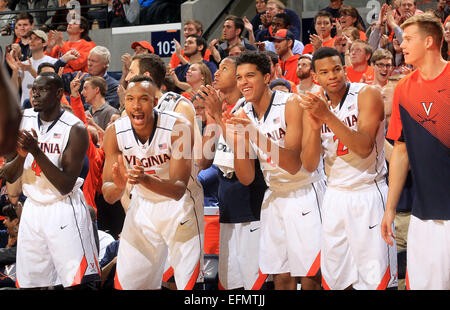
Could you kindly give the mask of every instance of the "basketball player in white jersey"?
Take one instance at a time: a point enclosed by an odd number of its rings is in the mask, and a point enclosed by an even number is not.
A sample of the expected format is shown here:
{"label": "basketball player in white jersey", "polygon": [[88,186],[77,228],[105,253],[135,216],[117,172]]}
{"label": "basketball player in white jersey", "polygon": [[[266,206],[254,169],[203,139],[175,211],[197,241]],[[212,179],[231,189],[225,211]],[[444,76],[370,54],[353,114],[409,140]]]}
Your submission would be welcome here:
{"label": "basketball player in white jersey", "polygon": [[[222,111],[224,104],[230,108],[230,113],[235,113],[242,107],[245,101],[236,83],[236,57],[230,56],[222,60],[216,73],[213,85],[203,86],[196,96],[198,101],[206,107],[208,114],[212,116],[208,126],[204,133],[205,162],[209,161],[206,153],[210,150],[212,145],[214,155],[205,166],[215,165],[219,171],[217,176],[218,190],[220,232],[219,245],[219,288],[227,290],[243,288],[247,290],[260,290],[268,277],[259,270],[260,212],[263,197],[266,187],[261,171],[255,175],[255,181],[249,186],[242,185],[236,177],[234,171],[234,157],[231,148],[227,145],[223,134],[227,128],[222,120]],[[215,122],[220,128],[211,128]]]}
{"label": "basketball player in white jersey", "polygon": [[21,176],[23,192],[27,198],[24,204],[19,232],[17,251],[17,286],[23,288],[39,288],[60,285],[71,287],[101,279],[97,260],[98,250],[95,244],[92,221],[82,191],[80,190],[83,180],[79,177],[83,161],[88,145],[88,133],[83,123],[72,114],[61,109],[60,100],[63,93],[63,82],[56,73],[43,73],[35,79],[32,88],[32,108],[24,111],[18,142],[18,154],[14,161],[19,164],[14,177],[9,180],[13,182]]}
{"label": "basketball player in white jersey", "polygon": [[104,139],[105,161],[102,192],[107,203],[113,203],[122,197],[127,182],[133,185],[131,202],[126,215],[118,252],[115,287],[121,289],[159,289],[161,285],[165,262],[168,255],[170,264],[174,270],[176,284],[178,289],[192,289],[201,272],[201,235],[199,219],[196,213],[196,204],[203,204],[203,197],[192,173],[192,161],[193,125],[179,114],[171,112],[161,112],[153,108],[157,101],[151,79],[144,76],[137,76],[130,80],[125,97],[125,108],[127,115],[117,120],[106,130]]}
{"label": "basketball player in white jersey", "polygon": [[[158,101],[156,108],[160,111],[167,111],[179,113],[183,115],[193,124],[195,136],[194,141],[194,162],[192,166],[194,175],[197,176],[200,170],[198,161],[201,161],[201,135],[198,124],[195,120],[196,113],[193,104],[186,98],[174,92],[167,92],[163,93],[161,89],[166,73],[166,66],[160,56],[153,54],[142,54],[133,56],[128,75],[124,78],[127,83],[134,77],[138,75],[144,75],[149,77],[153,80],[153,84],[155,91],[155,96]],[[173,275],[173,269],[166,263],[166,270],[164,274],[164,282],[168,282]],[[129,194],[130,185],[128,185],[126,193],[121,200],[123,205],[128,206],[130,201]],[[203,218],[204,210],[202,205],[198,205],[197,213],[199,218]],[[174,290],[173,282],[169,282],[168,286]],[[202,187],[201,183],[196,180],[197,186]],[[203,239],[203,227],[202,230],[201,238]],[[203,226],[203,220],[200,224]]]}
{"label": "basketball player in white jersey", "polygon": [[[237,86],[245,97],[246,103],[243,108],[243,117],[234,117],[226,121],[231,125],[245,124],[250,133],[251,148],[246,151],[245,158],[239,154],[238,145],[234,146],[234,166],[238,179],[244,184],[249,184],[254,180],[255,172],[254,157],[251,152],[256,153],[268,187],[261,208],[261,222],[260,267],[262,274],[273,274],[275,289],[296,289],[296,278],[301,277],[302,289],[320,289],[320,278],[318,274],[320,263],[321,200],[325,189],[324,176],[320,169],[311,173],[303,169],[300,157],[302,146],[302,113],[297,95],[277,91],[273,92],[269,89],[270,72],[271,66],[269,58],[264,54],[253,52],[245,52],[237,58]],[[239,136],[243,133],[238,128],[231,126],[226,135],[237,133],[235,143],[241,143]]]}
{"label": "basketball player in white jersey", "polygon": [[303,149],[302,156],[304,167],[311,171],[316,168],[323,152],[328,187],[323,201],[322,244],[321,269],[324,289],[385,289],[397,284],[396,247],[387,247],[380,235],[380,226],[383,215],[387,192],[385,177],[386,171],[384,153],[384,113],[383,102],[380,92],[377,88],[360,83],[347,83],[345,79],[345,70],[340,55],[335,49],[324,47],[314,53],[312,64],[316,81],[320,84],[323,90],[320,94],[308,93],[302,96],[301,106],[305,109],[304,125],[305,145],[309,146]]}

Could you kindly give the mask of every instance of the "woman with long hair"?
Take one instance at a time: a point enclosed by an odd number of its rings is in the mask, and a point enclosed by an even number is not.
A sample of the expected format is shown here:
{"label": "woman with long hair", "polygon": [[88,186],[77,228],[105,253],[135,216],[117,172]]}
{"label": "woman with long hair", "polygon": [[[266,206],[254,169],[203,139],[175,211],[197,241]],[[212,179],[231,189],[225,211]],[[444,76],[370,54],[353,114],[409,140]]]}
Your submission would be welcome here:
{"label": "woman with long hair", "polygon": [[170,76],[172,77],[174,81],[176,86],[182,90],[182,95],[188,99],[192,100],[194,94],[199,90],[202,85],[211,85],[212,81],[212,74],[210,70],[207,65],[202,62],[198,62],[190,65],[188,70],[186,74],[186,82],[179,81],[172,68],[169,72]]}
{"label": "woman with long hair", "polygon": [[351,6],[349,6],[343,5],[339,10],[340,16],[339,21],[343,30],[348,27],[354,27],[358,29],[360,34],[360,39],[367,41],[367,38],[365,32],[365,28],[361,21],[361,18],[359,13],[357,9]]}

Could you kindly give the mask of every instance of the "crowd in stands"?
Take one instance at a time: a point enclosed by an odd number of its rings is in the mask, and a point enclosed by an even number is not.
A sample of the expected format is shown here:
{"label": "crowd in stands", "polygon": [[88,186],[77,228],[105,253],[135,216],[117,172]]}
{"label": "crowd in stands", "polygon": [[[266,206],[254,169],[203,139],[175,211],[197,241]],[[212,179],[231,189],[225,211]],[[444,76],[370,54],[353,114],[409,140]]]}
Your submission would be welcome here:
{"label": "crowd in stands", "polygon": [[[342,0],[331,0],[329,5],[315,15],[308,43],[301,40],[301,20],[296,12],[286,8],[282,1],[274,0],[255,0],[255,15],[250,18],[231,15],[223,19],[221,38],[204,38],[202,21],[190,20],[183,23],[184,44],[176,43],[176,49],[163,71],[160,96],[169,91],[177,93],[194,105],[201,133],[210,119],[203,102],[196,97],[202,89],[212,86],[228,99],[223,101],[222,112],[231,113],[238,109],[240,93],[233,93],[234,88],[226,83],[234,82],[235,76],[227,76],[228,62],[223,60],[240,55],[247,50],[265,54],[271,61],[269,89],[296,94],[315,93],[320,91],[312,64],[312,55],[322,47],[329,47],[337,50],[346,69],[347,82],[368,84],[378,87],[383,97],[387,128],[392,110],[393,92],[397,83],[416,68],[406,64],[402,51],[403,31],[400,25],[412,16],[419,14],[433,14],[442,22],[445,32],[441,56],[447,61],[449,57],[450,26],[448,1],[437,1],[435,9],[424,12],[418,9],[415,0],[394,0],[391,5],[383,4],[374,24],[365,23],[357,9],[344,4]],[[100,264],[103,271],[102,286],[110,289],[113,285],[114,265],[122,228],[127,210],[127,198],[112,204],[108,203],[102,193],[102,178],[105,155],[103,144],[106,128],[124,113],[126,88],[131,77],[149,72],[154,80],[154,69],[145,67],[147,55],[156,55],[153,47],[148,41],[130,42],[130,52],[122,56],[122,70],[120,80],[107,72],[111,59],[111,47],[97,45],[88,35],[96,22],[102,28],[176,22],[182,1],[138,0],[78,0],[81,5],[107,4],[107,8],[82,8],[81,18],[67,19],[71,12],[66,10],[14,14],[15,10],[66,7],[67,0],[47,0],[37,1],[0,0],[0,12],[11,12],[0,16],[0,31],[2,35],[13,35],[13,41],[3,52],[3,62],[20,97],[22,109],[32,108],[32,82],[43,72],[54,72],[60,75],[64,84],[64,95],[61,100],[61,105],[82,120],[89,132],[89,147],[85,157],[83,191],[86,201],[93,211],[92,219],[98,235]],[[199,163],[200,170],[198,177],[204,188],[205,206],[220,206],[220,224],[251,222],[260,221],[259,212],[266,185],[260,174],[248,193],[241,194],[246,186],[229,183],[237,177],[214,161]],[[9,193],[2,169],[1,205],[6,231],[0,231],[0,286],[13,288],[15,283],[14,271],[9,266],[13,265],[22,203],[26,198],[18,191]],[[414,184],[410,173],[397,208],[397,250],[406,249],[405,237],[414,193]],[[240,199],[250,205],[253,215],[241,214],[231,207],[226,207],[228,198],[235,204]],[[388,164],[394,142],[386,138],[385,144],[386,160]],[[234,198],[222,195],[234,190],[240,193]],[[229,282],[227,288],[236,288]],[[68,40],[63,39],[64,31]]]}
{"label": "crowd in stands", "polygon": [[88,19],[90,27],[105,28],[180,22],[180,6],[185,0],[103,0],[39,0],[35,1],[21,0],[2,0],[0,3],[0,13],[5,13],[0,16],[0,35],[9,35],[13,34],[17,23],[16,15],[21,11],[34,10],[30,13],[33,17],[35,26],[53,30],[61,30],[66,29],[70,21],[67,17],[73,6],[79,10],[79,14]]}

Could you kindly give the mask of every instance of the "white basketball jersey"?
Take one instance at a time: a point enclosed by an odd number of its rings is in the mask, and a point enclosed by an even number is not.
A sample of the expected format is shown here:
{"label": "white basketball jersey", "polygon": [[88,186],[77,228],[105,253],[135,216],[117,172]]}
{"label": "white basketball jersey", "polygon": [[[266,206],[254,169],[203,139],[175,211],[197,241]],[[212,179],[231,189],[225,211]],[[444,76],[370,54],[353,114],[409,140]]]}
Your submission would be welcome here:
{"label": "white basketball jersey", "polygon": [[[225,175],[231,172],[234,172],[234,156],[232,148],[226,143],[225,139],[221,133],[216,146],[216,149],[213,164],[219,168]],[[245,98],[241,98],[235,104],[231,111],[233,114],[239,110],[246,103]]]}
{"label": "white basketball jersey", "polygon": [[[175,112],[175,110],[179,102],[183,100],[184,101],[188,103],[191,107],[194,113],[194,115],[196,115],[196,111],[194,106],[191,101],[179,94],[172,92],[165,92],[159,99],[156,108],[159,111],[164,112],[168,111],[169,112]],[[199,167],[196,164],[194,160],[192,164],[193,173],[196,177],[200,171]],[[199,128],[201,128],[201,125],[199,125]]]}
{"label": "white basketball jersey", "polygon": [[[128,116],[124,116],[115,121],[115,126],[117,138],[118,146],[123,155],[125,165],[130,169],[137,164],[137,158],[142,163],[145,173],[152,175],[161,179],[169,179],[169,165],[172,155],[172,151],[171,136],[173,128],[180,114],[173,112],[160,112],[154,108],[155,121],[152,135],[146,143],[141,143],[137,137],[132,127],[131,122]],[[171,198],[158,194],[139,184],[133,187],[139,195],[151,201],[156,202],[171,200]],[[187,187],[189,191],[194,185],[196,191],[199,186],[197,179],[193,174],[193,170]]]}
{"label": "white basketball jersey", "polygon": [[[256,125],[260,132],[272,140],[272,142],[284,148],[286,131],[285,112],[285,107],[286,101],[293,94],[279,91],[274,91],[268,109],[263,117],[259,121],[251,103],[247,102],[244,107],[244,111],[252,122]],[[273,163],[270,157],[264,153],[254,144],[252,144],[253,148],[257,155],[260,162],[261,169],[263,172],[266,182],[270,189],[277,191],[282,191],[294,189],[317,181],[324,178],[322,162],[312,174],[302,167],[295,175],[291,174],[277,166]]]}
{"label": "white basketball jersey", "polygon": [[175,111],[176,107],[181,100],[183,100],[189,103],[194,111],[195,113],[195,108],[191,102],[191,101],[179,94],[172,92],[167,92],[163,94],[163,95],[158,101],[156,108],[157,109],[162,112],[168,111],[173,112]]}
{"label": "white basketball jersey", "polygon": [[[49,127],[44,129],[37,113],[31,108],[24,111],[21,128],[31,132],[32,127],[36,131],[38,143],[40,148],[53,164],[60,169],[62,169],[61,159],[68,142],[72,126],[81,121],[75,116],[69,112],[63,110],[60,116]],[[25,160],[22,178],[24,195],[38,204],[49,204],[64,199],[68,195],[62,195],[56,188],[47,178],[44,173],[37,164],[33,156],[29,153]],[[74,189],[80,188],[83,183],[83,179],[78,177]]]}
{"label": "white basketball jersey", "polygon": [[[370,155],[366,158],[362,158],[342,144],[325,123],[322,127],[321,134],[322,144],[324,151],[325,172],[327,176],[327,182],[328,186],[346,190],[360,189],[365,187],[370,184],[383,179],[386,173],[386,168],[384,150],[384,121],[382,121],[377,131],[375,145]],[[341,103],[331,110],[342,122],[355,131],[359,128],[357,127],[358,113],[358,92],[368,84],[360,83],[349,83],[349,88],[347,94]]]}

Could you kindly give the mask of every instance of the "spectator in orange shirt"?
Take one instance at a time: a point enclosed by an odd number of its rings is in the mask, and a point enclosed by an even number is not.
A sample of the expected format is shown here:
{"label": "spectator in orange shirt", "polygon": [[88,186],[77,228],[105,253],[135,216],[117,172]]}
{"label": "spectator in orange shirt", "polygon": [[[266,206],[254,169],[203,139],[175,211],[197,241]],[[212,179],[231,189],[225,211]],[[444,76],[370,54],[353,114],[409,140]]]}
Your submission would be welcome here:
{"label": "spectator in orange shirt", "polygon": [[333,47],[335,39],[331,37],[331,32],[333,25],[333,18],[330,12],[322,10],[317,13],[314,19],[314,27],[317,34],[310,35],[310,39],[311,43],[307,44],[303,50],[302,54],[312,54],[321,47]]}
{"label": "spectator in orange shirt", "polygon": [[[203,36],[203,26],[198,20],[192,19],[185,22],[183,29],[183,33],[185,40],[190,35],[194,34],[199,36]],[[188,59],[184,55],[184,49],[182,49],[180,43],[175,40],[176,48],[176,52],[172,54],[169,64],[171,68],[175,68],[179,65],[188,63]],[[209,61],[210,59],[211,51],[207,48],[203,57],[204,60]]]}
{"label": "spectator in orange shirt", "polygon": [[[271,65],[271,71],[270,82],[272,82],[277,79],[283,79],[280,64],[279,65],[280,60],[277,54],[271,51],[265,51],[261,52],[263,53],[270,59]],[[287,80],[290,83],[291,87],[291,92],[293,93],[297,93],[297,88],[294,82]]]}
{"label": "spectator in orange shirt", "polygon": [[69,36],[68,41],[63,42],[63,33],[56,31],[49,31],[48,37],[47,54],[52,57],[59,58],[71,49],[76,49],[80,55],[77,59],[69,61],[65,66],[64,73],[75,72],[77,71],[88,72],[88,57],[90,50],[97,45],[88,37],[89,27],[89,23],[87,19],[81,16],[80,19],[72,19],[68,25],[66,31]]}
{"label": "spectator in orange shirt", "polygon": [[276,33],[270,40],[274,42],[276,52],[280,59],[279,63],[281,68],[282,74],[282,78],[290,81],[297,85],[299,81],[297,74],[297,65],[300,55],[296,54],[293,54],[292,49],[295,39],[294,34],[290,30],[284,29],[279,29]]}
{"label": "spectator in orange shirt", "polygon": [[364,82],[369,84],[373,82],[374,78],[374,73],[373,68],[369,65],[369,61],[372,55],[372,49],[370,45],[365,41],[361,40],[354,40],[350,48],[350,56],[351,66],[347,66],[347,79],[351,82]]}

